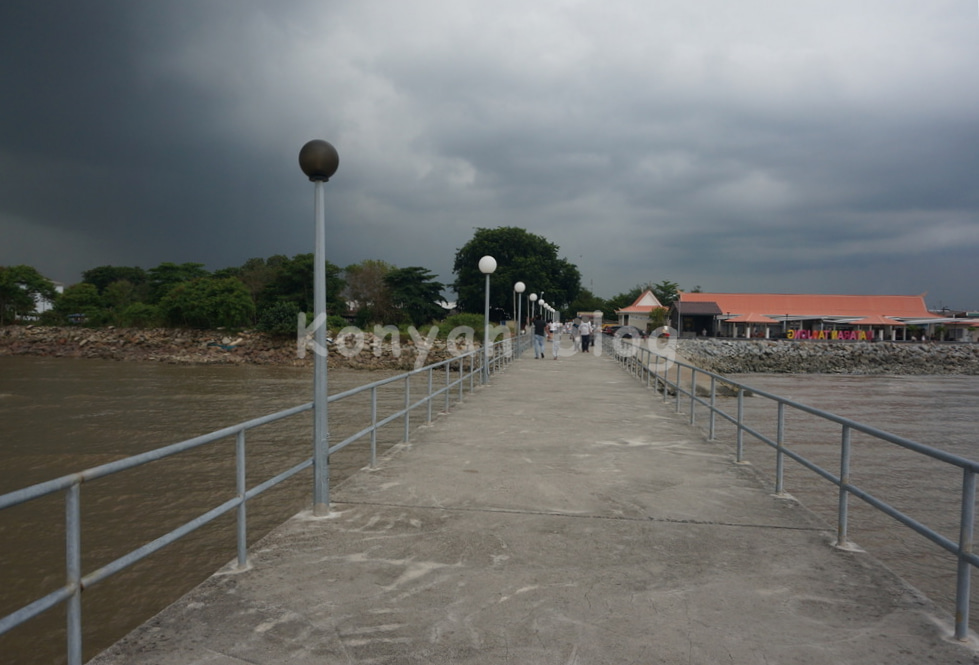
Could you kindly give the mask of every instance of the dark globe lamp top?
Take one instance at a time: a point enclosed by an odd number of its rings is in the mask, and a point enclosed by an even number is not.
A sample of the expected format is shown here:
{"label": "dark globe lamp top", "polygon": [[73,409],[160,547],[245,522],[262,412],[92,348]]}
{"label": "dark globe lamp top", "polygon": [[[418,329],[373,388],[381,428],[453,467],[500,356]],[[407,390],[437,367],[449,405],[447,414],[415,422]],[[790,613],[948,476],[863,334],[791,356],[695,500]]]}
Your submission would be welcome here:
{"label": "dark globe lamp top", "polygon": [[335,148],[326,141],[317,139],[307,142],[301,149],[299,155],[299,163],[302,170],[312,181],[328,181],[338,169],[339,157]]}

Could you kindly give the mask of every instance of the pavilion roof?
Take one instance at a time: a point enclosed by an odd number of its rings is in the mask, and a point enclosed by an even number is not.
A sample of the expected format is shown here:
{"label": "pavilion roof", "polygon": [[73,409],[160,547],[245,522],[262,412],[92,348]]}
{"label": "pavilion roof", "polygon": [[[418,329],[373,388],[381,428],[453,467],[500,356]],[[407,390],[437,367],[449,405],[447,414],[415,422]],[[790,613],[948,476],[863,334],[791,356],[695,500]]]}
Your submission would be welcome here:
{"label": "pavilion roof", "polygon": [[795,318],[849,317],[856,319],[870,317],[889,317],[897,319],[934,319],[934,315],[927,310],[924,301],[924,294],[912,296],[894,295],[830,295],[808,294],[720,293],[705,293],[681,292],[677,301],[682,315],[684,306],[688,303],[715,303],[721,312],[737,316],[759,314],[773,318],[778,321]]}

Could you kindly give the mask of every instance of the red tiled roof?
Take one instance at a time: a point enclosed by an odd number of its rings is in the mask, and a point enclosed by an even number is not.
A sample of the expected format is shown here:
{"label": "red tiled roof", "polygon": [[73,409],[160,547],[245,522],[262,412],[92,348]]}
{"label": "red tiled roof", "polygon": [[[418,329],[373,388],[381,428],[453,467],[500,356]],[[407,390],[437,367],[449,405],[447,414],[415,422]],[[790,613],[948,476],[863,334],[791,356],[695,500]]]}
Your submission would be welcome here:
{"label": "red tiled roof", "polygon": [[681,313],[683,304],[690,302],[715,302],[723,313],[739,315],[758,313],[774,317],[796,316],[801,317],[866,317],[871,316],[913,318],[935,318],[925,307],[924,295],[908,296],[884,295],[880,296],[862,295],[771,294],[688,293],[681,291],[679,301]]}

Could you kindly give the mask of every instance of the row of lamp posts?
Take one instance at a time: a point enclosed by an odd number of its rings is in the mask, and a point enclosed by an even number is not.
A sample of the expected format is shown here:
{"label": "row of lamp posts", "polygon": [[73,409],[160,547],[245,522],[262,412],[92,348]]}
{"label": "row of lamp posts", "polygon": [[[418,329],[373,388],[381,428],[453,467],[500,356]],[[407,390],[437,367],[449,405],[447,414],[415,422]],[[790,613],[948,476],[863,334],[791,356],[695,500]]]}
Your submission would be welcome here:
{"label": "row of lamp posts", "polygon": [[[496,270],[497,262],[493,256],[482,256],[478,263],[479,270],[485,275],[485,292],[483,353],[481,379],[484,384],[489,381],[489,356],[490,344],[489,333],[490,275]],[[544,301],[542,292],[540,298],[535,292],[529,295],[532,319],[536,313],[533,308],[538,305],[542,313],[546,311],[548,320],[557,320],[558,313],[556,309]],[[522,294],[526,289],[524,282],[518,280],[513,287],[517,295],[517,316],[514,334],[516,339],[515,344],[519,344],[522,319],[521,303],[522,299]]]}
{"label": "row of lamp posts", "polygon": [[[302,147],[299,154],[299,163],[302,170],[314,185],[314,376],[313,402],[314,406],[313,461],[314,472],[313,511],[317,517],[329,514],[329,452],[326,299],[325,216],[323,185],[338,169],[339,157],[335,147],[323,140],[311,140]],[[497,269],[497,261],[491,256],[483,256],[478,263],[479,270],[485,275],[485,298],[482,383],[489,381],[489,330],[490,275]],[[534,292],[529,295],[532,319],[536,304],[552,318],[557,312]],[[521,321],[521,295],[527,287],[522,281],[513,286],[517,294],[518,306],[515,333],[519,344]]]}

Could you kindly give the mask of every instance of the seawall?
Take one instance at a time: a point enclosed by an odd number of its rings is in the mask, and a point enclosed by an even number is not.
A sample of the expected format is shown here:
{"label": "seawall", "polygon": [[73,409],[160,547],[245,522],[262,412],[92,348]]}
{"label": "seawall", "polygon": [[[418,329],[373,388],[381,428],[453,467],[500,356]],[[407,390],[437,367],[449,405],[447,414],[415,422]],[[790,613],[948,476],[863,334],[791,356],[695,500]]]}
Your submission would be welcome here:
{"label": "seawall", "polygon": [[[254,331],[229,332],[225,331],[160,328],[156,329],[25,326],[0,326],[0,355],[27,355],[41,357],[76,358],[92,358],[125,361],[144,361],[177,364],[246,364],[312,367],[314,354],[311,349],[300,359],[295,337],[277,337]],[[413,368],[419,349],[409,335],[402,335],[396,348],[392,346],[391,338],[376,338],[372,333],[365,333],[362,340],[356,340],[352,334],[337,339],[328,356],[330,366],[372,370],[378,369],[409,370]],[[425,357],[427,364],[444,360],[452,354],[445,341],[436,339]]]}
{"label": "seawall", "polygon": [[743,340],[703,338],[679,340],[678,353],[692,363],[708,370],[723,374],[756,373],[790,373],[936,375],[946,374],[979,375],[979,344],[959,343],[906,343],[884,342],[822,342],[779,340]]}

